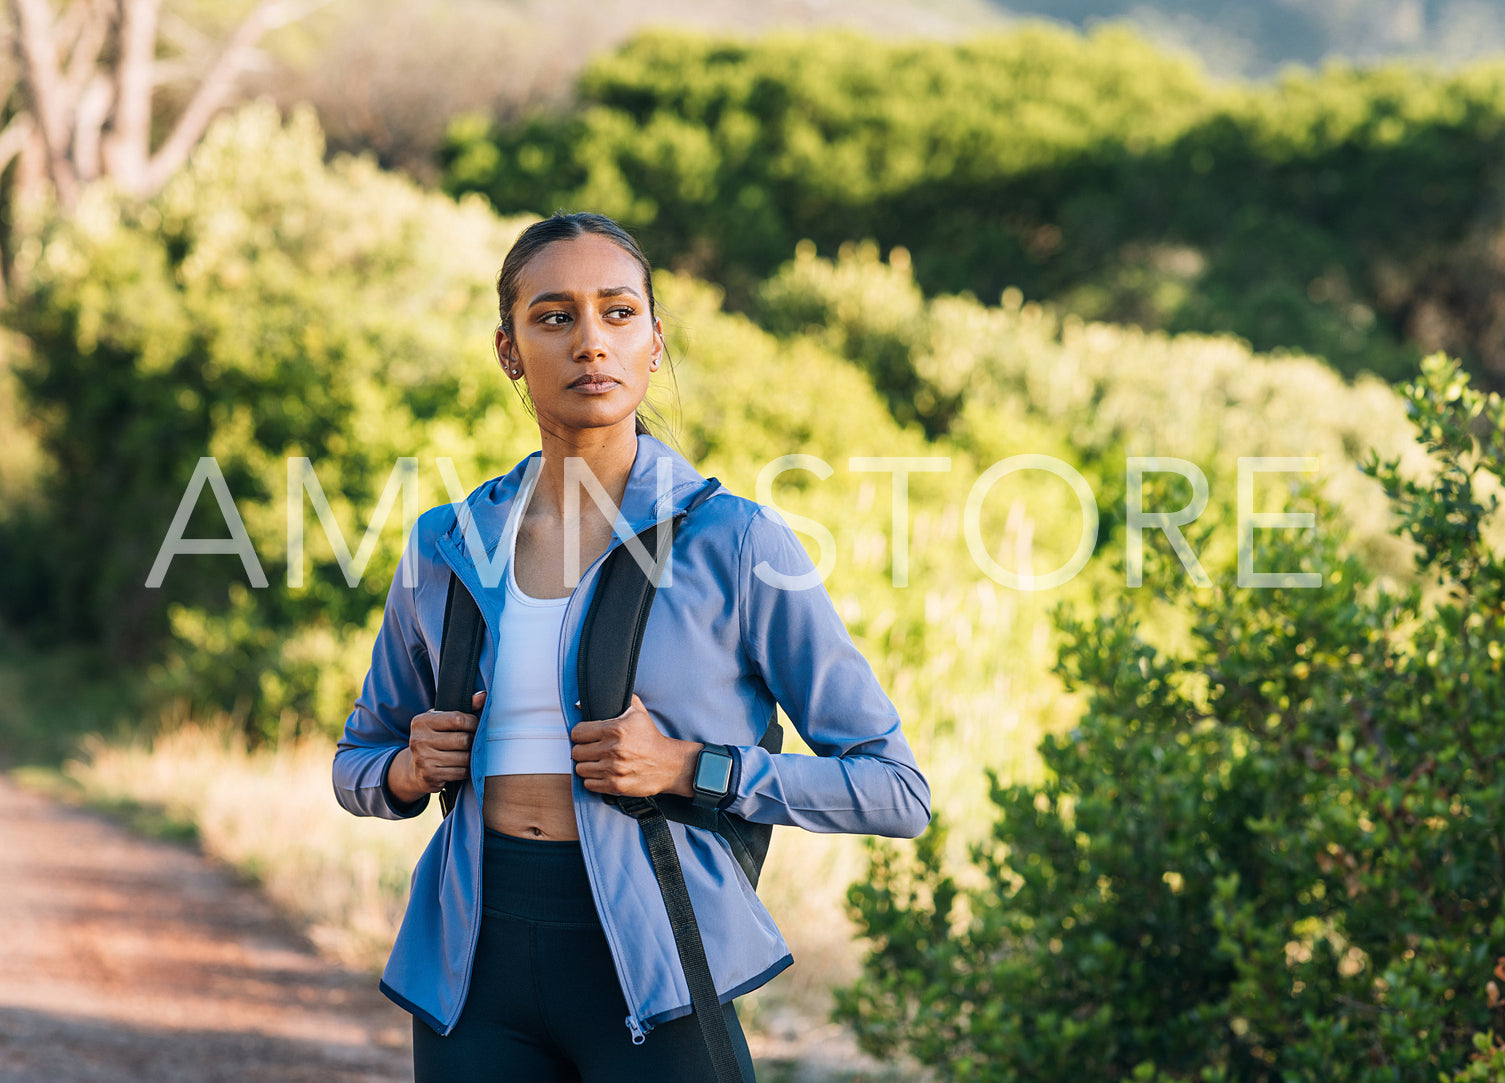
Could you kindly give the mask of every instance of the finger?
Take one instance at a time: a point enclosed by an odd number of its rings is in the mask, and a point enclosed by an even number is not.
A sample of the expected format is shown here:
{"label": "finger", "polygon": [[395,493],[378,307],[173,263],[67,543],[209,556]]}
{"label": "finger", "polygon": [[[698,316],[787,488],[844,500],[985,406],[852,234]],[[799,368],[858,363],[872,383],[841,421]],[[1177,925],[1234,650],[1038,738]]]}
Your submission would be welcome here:
{"label": "finger", "polygon": [[606,722],[620,722],[627,719],[631,716],[638,713],[646,713],[646,709],[639,697],[634,693],[631,697],[629,704],[623,712],[612,719],[602,721]]}
{"label": "finger", "polygon": [[478,712],[483,706],[487,695],[486,691],[482,690],[475,693],[472,698],[472,710]]}
{"label": "finger", "polygon": [[434,766],[415,772],[425,785],[436,787],[444,783],[463,781],[468,775],[468,768],[449,766]]}
{"label": "finger", "polygon": [[582,779],[582,786],[590,792],[620,796],[647,796],[654,791],[628,779],[615,776]]}
{"label": "finger", "polygon": [[601,782],[615,779],[619,776],[616,771],[608,765],[598,762],[576,762],[575,767],[575,773],[584,780]]}
{"label": "finger", "polygon": [[571,751],[571,758],[577,764],[602,764],[611,756],[611,752],[600,745],[594,743],[585,745],[573,745]]}
{"label": "finger", "polygon": [[582,743],[592,743],[600,740],[604,735],[608,723],[604,721],[587,721],[576,724],[570,731],[571,742]]}
{"label": "finger", "polygon": [[628,709],[617,721],[619,725],[630,726],[636,726],[645,723],[654,730],[662,732],[657,723],[640,698],[634,695]]}
{"label": "finger", "polygon": [[468,769],[470,760],[468,753],[464,751],[442,750],[431,749],[422,751],[418,754],[417,759],[421,766],[428,769],[443,768]]}
{"label": "finger", "polygon": [[454,751],[468,751],[471,747],[473,740],[473,736],[470,732],[441,730],[433,732],[419,742],[421,747],[437,750]]}
{"label": "finger", "polygon": [[474,732],[479,724],[476,716],[459,712],[445,712],[433,711],[427,713],[427,725],[433,730]]}
{"label": "finger", "polygon": [[430,788],[430,792],[435,792],[450,783],[463,782],[467,775],[464,771],[450,769],[432,772],[420,777],[424,785]]}

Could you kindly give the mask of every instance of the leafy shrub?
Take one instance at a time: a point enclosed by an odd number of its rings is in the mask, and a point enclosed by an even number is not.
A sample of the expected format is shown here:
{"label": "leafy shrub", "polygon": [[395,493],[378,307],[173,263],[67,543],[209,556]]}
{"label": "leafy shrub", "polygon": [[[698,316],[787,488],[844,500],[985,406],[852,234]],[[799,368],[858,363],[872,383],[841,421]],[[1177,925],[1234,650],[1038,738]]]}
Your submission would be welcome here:
{"label": "leafy shrub", "polygon": [[[489,126],[470,117],[456,126],[446,152],[446,185],[453,191],[482,191],[500,208],[552,208],[557,202],[594,204],[642,230],[656,252],[674,252],[685,268],[713,277],[741,296],[806,237],[826,248],[872,235],[885,245],[911,243],[930,287],[1000,290],[1028,260],[1015,224],[1036,215],[1038,195],[1009,192],[999,182],[1035,175],[1047,190],[1075,160],[1128,138],[1141,151],[1174,135],[1207,109],[1208,89],[1192,66],[1119,27],[1102,28],[1089,38],[1040,23],[1013,34],[974,39],[960,45],[879,41],[840,31],[768,36],[755,42],[671,32],[646,33],[589,66],[580,81],[581,111],[565,119],[543,114],[522,124]],[[936,246],[953,246],[949,259]]]}
{"label": "leafy shrub", "polygon": [[905,1047],[950,1079],[1051,1081],[1081,1078],[1268,1081],[1328,1077],[1377,1082],[1482,1078],[1503,1007],[1491,975],[1505,948],[1505,846],[1500,817],[1505,797],[1505,565],[1486,528],[1505,474],[1505,404],[1472,390],[1455,364],[1434,356],[1405,394],[1434,469],[1423,479],[1376,455],[1365,466],[1387,492],[1434,591],[1379,589],[1357,559],[1340,557],[1331,533],[1306,540],[1281,531],[1266,548],[1282,568],[1304,562],[1324,575],[1322,588],[1185,592],[1171,598],[1190,615],[1190,634],[1174,648],[1154,644],[1126,607],[1085,621],[1061,613],[1058,672],[1089,704],[1076,729],[1041,742],[1046,778],[1038,785],[992,783],[997,821],[974,851],[973,887],[959,888],[934,840],[909,860],[879,850],[870,881],[850,889],[851,912],[873,944],[863,979],[839,994],[839,1011],[873,1052]]}
{"label": "leafy shrub", "polygon": [[469,116],[453,125],[445,154],[446,186],[456,192],[482,191],[503,211],[593,204],[622,218],[679,267],[723,282],[738,307],[803,238],[828,255],[844,242],[872,238],[884,248],[905,246],[926,293],[967,291],[989,300],[1009,286],[1093,320],[1239,335],[1261,352],[1287,347],[1325,358],[1345,373],[1411,374],[1423,351],[1447,348],[1496,384],[1505,380],[1500,324],[1505,267],[1491,242],[1501,226],[1495,164],[1505,140],[1505,66],[1485,63],[1447,76],[1421,66],[1333,67],[1254,86],[1223,86],[1121,27],[1101,27],[1085,37],[1056,27],[1028,25],[1006,34],[954,43],[891,42],[832,32],[749,42],[676,33],[645,34],[588,67],[579,84],[581,107],[518,121]]}
{"label": "leafy shrub", "polygon": [[1016,290],[992,307],[965,296],[924,297],[902,249],[885,262],[871,243],[843,246],[835,260],[822,259],[809,244],[759,289],[755,313],[759,322],[787,338],[814,338],[864,369],[897,418],[917,424],[983,466],[1020,451],[1051,453],[1081,469],[1092,482],[1103,515],[1102,542],[1109,542],[1123,521],[1125,456],[1168,456],[1189,460],[1206,473],[1212,499],[1199,524],[1230,557],[1238,457],[1312,455],[1320,460],[1323,496],[1341,508],[1351,547],[1381,573],[1401,574],[1411,559],[1391,532],[1390,512],[1379,488],[1352,468],[1370,446],[1408,455],[1408,466],[1425,458],[1409,437],[1402,403],[1391,388],[1369,377],[1348,383],[1315,359],[1293,356],[1261,357],[1234,339],[1185,333],[1173,336],[1081,320],[1049,306],[1023,303]]}
{"label": "leafy shrub", "polygon": [[[95,191],[77,222],[55,225],[35,259],[36,294],[13,317],[32,337],[27,406],[49,450],[42,508],[6,528],[5,612],[32,618],[28,631],[104,642],[137,665],[166,656],[162,685],[204,706],[236,711],[258,733],[281,733],[309,718],[337,724],[364,667],[373,617],[397,554],[390,522],[358,588],[348,587],[310,507],[305,508],[310,560],[305,587],[286,583],[286,457],[308,455],[350,545],[358,541],[399,455],[418,458],[418,506],[443,500],[433,459],[448,454],[468,484],[502,470],[533,441],[532,422],[512,408],[487,351],[491,322],[488,282],[514,228],[473,203],[457,207],[360,162],[324,163],[314,126],[255,109],[217,128],[188,172],[153,204],[132,208]],[[1383,536],[1371,500],[1344,495],[1359,434],[1393,450],[1402,445],[1394,393],[1374,382],[1350,389],[1313,361],[1258,359],[1235,342],[1158,336],[1058,319],[1035,306],[986,307],[966,298],[924,299],[903,261],[860,250],[832,264],[806,252],[773,282],[760,312],[778,336],[724,311],[720,292],[683,275],[660,281],[673,341],[685,452],[748,496],[768,462],[791,451],[822,457],[835,471],[827,480],[797,469],[778,478],[773,499],[839,534],[830,590],[907,715],[958,733],[990,732],[1005,688],[1047,715],[1059,709],[1039,670],[1045,601],[984,582],[963,538],[961,509],[982,469],[1016,451],[1051,453],[1085,471],[1110,523],[1123,504],[1122,453],[1183,455],[1207,470],[1228,546],[1234,454],[1317,453],[1361,540]],[[254,590],[235,556],[178,556],[158,591],[143,586],[198,456],[217,458],[271,585]],[[1057,567],[1076,542],[1076,519],[1048,512],[1063,486],[1047,475],[1018,475],[983,507],[983,534],[1005,551],[1004,563]],[[850,469],[851,455],[948,456],[950,471],[913,477],[909,502],[911,590],[893,590],[894,536],[888,478]],[[225,537],[225,525],[212,499],[202,492],[187,537]],[[1098,560],[1071,592],[1111,574]],[[1184,409],[1189,386],[1205,405],[1189,419]]]}
{"label": "leafy shrub", "polygon": [[[395,508],[357,586],[349,586],[308,500],[304,501],[307,565],[303,587],[287,581],[287,458],[308,456],[350,549],[355,548],[400,456],[418,459],[413,501],[420,510],[446,498],[433,460],[448,455],[466,488],[502,471],[536,445],[537,431],[490,358],[493,275],[517,228],[474,199],[457,204],[359,161],[324,162],[318,130],[306,114],[285,123],[259,106],[216,126],[188,169],[158,200],[137,208],[95,189],[75,221],[54,223],[35,258],[33,295],[10,315],[32,344],[24,367],[25,403],[43,442],[48,477],[26,518],[3,526],[8,566],[0,604],[34,636],[103,643],[134,669],[152,668],[160,688],[198,707],[231,711],[256,735],[284,735],[310,722],[336,727],[348,712],[399,551]],[[863,373],[811,340],[793,346],[722,310],[717,290],[681,276],[663,275],[658,288],[669,318],[681,412],[662,386],[653,395],[677,423],[687,454],[749,496],[767,462],[792,451],[822,457],[838,470],[828,485],[799,469],[778,480],[773,496],[782,506],[816,516],[841,536],[831,587],[854,629],[890,675],[911,664],[922,689],[946,683],[952,659],[938,652],[922,672],[920,627],[941,591],[954,609],[967,594],[952,556],[920,547],[970,477],[966,471],[914,490],[915,576],[926,576],[935,593],[910,592],[901,608],[887,606],[889,507],[870,496],[876,478],[846,469],[850,454],[927,453],[923,437],[894,423]],[[253,588],[235,555],[179,555],[156,590],[144,586],[196,462],[215,457],[269,584]],[[226,524],[211,494],[201,490],[186,538],[225,538]],[[973,653],[999,654],[980,636]]]}
{"label": "leafy shrub", "polygon": [[[103,642],[114,658],[139,665],[160,660],[170,639],[164,682],[203,706],[234,710],[264,732],[291,716],[342,720],[369,650],[369,618],[391,579],[400,545],[377,546],[357,587],[348,585],[309,501],[303,501],[309,562],[303,586],[288,585],[288,458],[308,456],[352,550],[401,456],[419,459],[419,510],[442,498],[434,457],[447,454],[470,485],[495,472],[516,442],[521,411],[508,412],[501,380],[486,380],[492,310],[489,283],[520,223],[498,220],[479,200],[458,205],[357,159],[325,165],[321,135],[307,112],[284,123],[273,108],[256,105],[215,125],[187,169],[151,202],[138,206],[94,187],[72,220],[54,222],[32,256],[31,295],[6,310],[6,319],[31,342],[17,372],[46,455],[46,483],[38,505],[12,533],[27,592],[6,592],[5,609],[39,636]],[[175,557],[159,589],[145,583],[200,456],[214,456],[270,584],[254,589],[235,555]],[[226,520],[205,488],[183,536],[224,539]]]}

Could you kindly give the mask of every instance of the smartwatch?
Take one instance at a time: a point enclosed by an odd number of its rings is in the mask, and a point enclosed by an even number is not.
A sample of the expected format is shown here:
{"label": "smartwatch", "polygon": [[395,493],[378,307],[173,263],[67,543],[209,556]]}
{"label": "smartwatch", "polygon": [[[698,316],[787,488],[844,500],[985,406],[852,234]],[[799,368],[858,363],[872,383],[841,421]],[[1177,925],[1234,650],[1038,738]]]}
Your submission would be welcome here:
{"label": "smartwatch", "polygon": [[725,746],[706,744],[697,755],[693,779],[693,806],[701,808],[712,808],[718,806],[730,790],[732,767],[732,755]]}

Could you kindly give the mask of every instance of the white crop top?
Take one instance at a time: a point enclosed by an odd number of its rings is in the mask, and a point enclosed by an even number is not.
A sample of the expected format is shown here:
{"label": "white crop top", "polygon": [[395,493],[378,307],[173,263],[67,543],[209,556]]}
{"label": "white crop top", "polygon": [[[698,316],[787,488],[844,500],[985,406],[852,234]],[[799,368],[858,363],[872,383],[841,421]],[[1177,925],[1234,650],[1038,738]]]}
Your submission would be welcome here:
{"label": "white crop top", "polygon": [[507,570],[506,595],[499,623],[495,672],[490,687],[502,692],[490,715],[485,752],[486,776],[540,773],[573,773],[570,741],[558,691],[558,656],[563,617],[569,598],[537,599],[522,593],[514,576],[517,527],[531,494],[536,474],[519,497],[516,518],[511,530],[511,552]]}

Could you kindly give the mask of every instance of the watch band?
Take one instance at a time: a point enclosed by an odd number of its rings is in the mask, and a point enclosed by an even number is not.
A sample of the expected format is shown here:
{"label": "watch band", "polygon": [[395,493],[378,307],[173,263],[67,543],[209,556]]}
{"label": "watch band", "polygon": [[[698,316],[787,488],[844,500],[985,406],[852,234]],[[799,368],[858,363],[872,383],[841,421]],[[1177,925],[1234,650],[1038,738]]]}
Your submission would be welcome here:
{"label": "watch band", "polygon": [[706,744],[697,754],[692,782],[692,804],[700,808],[716,807],[726,796],[730,789],[733,759],[729,750],[724,745]]}

